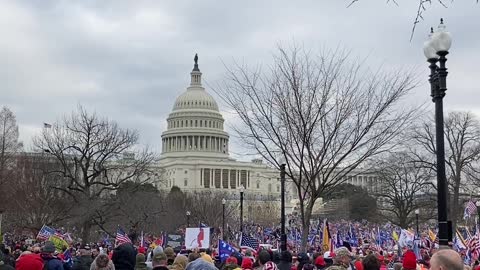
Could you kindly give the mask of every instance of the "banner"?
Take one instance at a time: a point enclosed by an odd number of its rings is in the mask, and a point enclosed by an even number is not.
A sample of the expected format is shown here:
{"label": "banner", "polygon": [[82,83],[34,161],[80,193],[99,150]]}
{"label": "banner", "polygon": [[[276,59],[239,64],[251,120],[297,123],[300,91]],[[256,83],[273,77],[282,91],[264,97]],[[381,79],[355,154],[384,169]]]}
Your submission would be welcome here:
{"label": "banner", "polygon": [[63,250],[67,249],[69,245],[68,244],[65,240],[60,237],[56,235],[52,235],[51,237],[50,235],[49,241],[51,241],[54,245],[56,250],[61,253]]}
{"label": "banner", "polygon": [[166,246],[169,246],[173,248],[180,247],[182,246],[182,241],[183,243],[184,239],[181,235],[175,234],[168,234],[167,237],[167,241]]}
{"label": "banner", "polygon": [[413,247],[414,234],[408,230],[402,229],[399,237],[398,244],[401,247],[408,247],[413,248],[414,246]]}
{"label": "banner", "polygon": [[206,228],[202,227],[203,228],[186,228],[185,239],[185,245],[186,249],[203,248],[209,248],[210,244],[210,228]]}

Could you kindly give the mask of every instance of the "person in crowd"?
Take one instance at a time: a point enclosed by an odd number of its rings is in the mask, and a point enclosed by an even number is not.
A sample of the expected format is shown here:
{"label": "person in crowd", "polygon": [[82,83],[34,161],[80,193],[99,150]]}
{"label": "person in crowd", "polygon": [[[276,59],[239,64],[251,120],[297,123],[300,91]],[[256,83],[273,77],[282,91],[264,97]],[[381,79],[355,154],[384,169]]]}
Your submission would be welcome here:
{"label": "person in crowd", "polygon": [[266,262],[263,266],[262,270],[278,270],[277,265],[271,261],[267,261],[269,262]]}
{"label": "person in crowd", "polygon": [[416,270],[417,267],[416,256],[414,252],[410,250],[407,250],[404,254],[402,264],[402,270]]}
{"label": "person in crowd", "polygon": [[463,270],[464,266],[461,258],[459,254],[453,250],[449,249],[441,249],[434,253],[430,260],[430,270]]}
{"label": "person in crowd", "polygon": [[266,250],[261,250],[258,255],[258,257],[257,261],[258,265],[255,269],[256,270],[263,270],[265,269],[264,266],[266,263],[271,261],[270,253]]}
{"label": "person in crowd", "polygon": [[79,256],[75,257],[73,261],[73,265],[72,270],[89,270],[93,262],[92,254],[90,250],[89,250],[85,247],[81,247],[78,252]]}
{"label": "person in crowd", "polygon": [[291,270],[292,266],[292,255],[289,251],[285,250],[287,251],[282,251],[280,255],[280,262],[278,265],[279,270]]}
{"label": "person in crowd", "polygon": [[47,241],[43,247],[40,255],[43,260],[45,265],[44,269],[47,270],[64,270],[63,263],[59,258],[54,255],[55,251],[55,247],[53,243],[51,241]]}
{"label": "person in crowd", "polygon": [[209,262],[202,258],[203,259],[196,259],[187,265],[186,270],[218,270],[213,263]]}
{"label": "person in crowd", "polygon": [[5,263],[5,255],[1,250],[0,253],[0,270],[12,270],[16,269],[14,267],[10,265]]}
{"label": "person in crowd", "polygon": [[191,252],[188,256],[188,261],[191,262],[192,262],[200,258],[202,256],[197,252]]}
{"label": "person in crowd", "polygon": [[335,254],[330,252],[331,251],[328,251],[324,253],[324,257],[323,255],[326,265],[327,269],[328,267],[333,265],[333,257],[335,257]]}
{"label": "person in crowd", "polygon": [[335,250],[335,256],[333,259],[333,264],[339,266],[341,266],[348,270],[355,270],[355,268],[351,262],[352,260],[352,255],[349,250],[345,247],[341,247]]}
{"label": "person in crowd", "polygon": [[152,260],[154,256],[158,254],[163,253],[163,248],[161,246],[157,246],[150,252],[148,254],[146,262],[147,269],[151,269],[150,270],[153,268],[152,264]]}
{"label": "person in crowd", "polygon": [[324,270],[322,269],[326,268],[326,263],[324,257],[320,255],[319,255],[315,258],[314,263],[315,267],[319,270]]}
{"label": "person in crowd", "polygon": [[129,243],[125,243],[116,247],[113,251],[112,260],[116,270],[134,270],[136,259],[136,254],[133,245]]}
{"label": "person in crowd", "polygon": [[303,269],[303,265],[310,263],[310,259],[307,253],[302,253],[304,252],[300,253],[299,253],[297,257],[298,264],[297,266],[297,270],[301,270]]}
{"label": "person in crowd", "polygon": [[185,270],[187,266],[188,262],[188,258],[186,256],[182,255],[179,254],[175,259],[170,269],[173,270]]}
{"label": "person in crowd", "polygon": [[167,265],[168,259],[165,253],[164,252],[160,252],[162,253],[157,254],[153,257],[152,262],[153,270],[167,270],[169,269]]}
{"label": "person in crowd", "polygon": [[106,254],[98,254],[94,260],[93,261],[89,269],[92,270],[115,270],[115,267],[112,261]]}
{"label": "person in crowd", "polygon": [[381,263],[378,258],[373,254],[369,254],[371,255],[367,255],[362,261],[363,269],[366,270],[380,270],[381,264]]}
{"label": "person in crowd", "polygon": [[222,268],[222,270],[233,270],[239,267],[237,258],[233,256],[231,256],[227,258],[225,264]]}
{"label": "person in crowd", "polygon": [[[243,270],[252,270],[253,268],[253,263],[252,259],[246,256],[242,259],[241,268]],[[288,270],[290,270],[289,268]]]}
{"label": "person in crowd", "polygon": [[176,255],[173,249],[174,248],[168,247],[164,249],[164,252],[167,257],[167,265],[172,265],[175,259]]}
{"label": "person in crowd", "polygon": [[148,269],[145,261],[146,259],[144,254],[142,253],[137,253],[136,258],[135,270],[146,270]]}
{"label": "person in crowd", "polygon": [[36,254],[32,253],[30,254],[22,254],[17,260],[15,269],[18,270],[43,270],[44,268],[44,263],[42,259],[39,254]]}

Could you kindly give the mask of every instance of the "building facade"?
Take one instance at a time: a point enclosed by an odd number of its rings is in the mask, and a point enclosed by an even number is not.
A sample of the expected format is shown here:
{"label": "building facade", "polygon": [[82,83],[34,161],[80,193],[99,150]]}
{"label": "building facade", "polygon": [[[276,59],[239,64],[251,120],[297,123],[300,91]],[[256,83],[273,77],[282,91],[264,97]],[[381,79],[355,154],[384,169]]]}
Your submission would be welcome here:
{"label": "building facade", "polygon": [[237,161],[229,156],[229,135],[224,129],[224,119],[215,100],[205,89],[202,85],[202,76],[198,64],[198,58],[195,56],[195,64],[190,76],[190,83],[185,92],[176,99],[172,110],[167,119],[167,130],[162,133],[162,151],[159,165],[163,174],[163,182],[158,188],[167,189],[176,186],[185,191],[215,191],[222,192],[228,198],[238,197],[242,186],[246,200],[280,200],[280,189],[279,172],[263,164],[261,160],[254,160],[250,162]]}

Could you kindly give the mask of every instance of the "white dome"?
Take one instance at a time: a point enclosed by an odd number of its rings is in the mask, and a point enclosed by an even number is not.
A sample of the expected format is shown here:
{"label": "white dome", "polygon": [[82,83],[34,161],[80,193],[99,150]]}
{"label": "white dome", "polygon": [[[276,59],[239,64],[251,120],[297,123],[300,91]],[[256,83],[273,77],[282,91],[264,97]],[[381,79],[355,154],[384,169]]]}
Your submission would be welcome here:
{"label": "white dome", "polygon": [[213,97],[209,94],[202,88],[196,88],[191,88],[177,98],[174,104],[173,111],[188,109],[206,109],[210,110],[219,111],[218,106],[216,102]]}
{"label": "white dome", "polygon": [[162,158],[174,157],[176,158],[195,157],[207,157],[224,159],[228,157],[228,147],[229,137],[228,133],[224,131],[224,120],[214,99],[201,85],[201,73],[198,67],[198,58],[196,55],[194,59],[195,63],[194,68],[191,73],[191,82],[187,90],[176,99],[172,111],[167,119],[167,130],[162,133]]}

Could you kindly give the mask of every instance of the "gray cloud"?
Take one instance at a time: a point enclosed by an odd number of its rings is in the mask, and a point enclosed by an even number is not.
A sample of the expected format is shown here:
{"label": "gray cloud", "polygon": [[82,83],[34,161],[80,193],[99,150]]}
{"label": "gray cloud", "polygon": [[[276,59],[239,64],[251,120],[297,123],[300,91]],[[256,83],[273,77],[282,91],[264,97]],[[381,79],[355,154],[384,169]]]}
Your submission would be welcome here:
{"label": "gray cloud", "polygon": [[[347,1],[326,0],[322,1],[187,1],[46,1],[0,1],[0,23],[2,27],[0,46],[0,59],[2,63],[0,77],[3,104],[12,108],[17,115],[22,139],[28,145],[31,137],[41,126],[43,122],[51,122],[74,109],[79,104],[117,121],[123,126],[138,129],[144,142],[154,146],[159,151],[161,133],[165,128],[165,120],[173,105],[174,100],[188,86],[193,54],[199,52],[201,69],[207,82],[219,81],[224,70],[223,63],[230,63],[233,58],[253,64],[268,63],[278,41],[288,44],[293,41],[312,48],[333,48],[341,45],[360,58],[367,57],[367,63],[374,67],[381,64],[385,68],[417,68],[421,77],[426,79],[428,73],[421,47],[430,25],[436,26],[440,17],[444,17],[454,37],[454,42],[448,64],[450,69],[449,90],[446,99],[446,109],[469,109],[480,113],[477,64],[480,60],[477,50],[480,46],[478,13],[480,6],[471,1],[455,1],[447,10],[436,3],[424,14],[425,21],[419,24],[413,40],[409,41],[411,28],[417,5],[416,1],[401,1],[400,6],[379,1],[361,1],[347,9]],[[413,99],[428,102],[428,85],[424,84],[412,94]],[[241,147],[237,145],[232,148],[241,152]]]}

